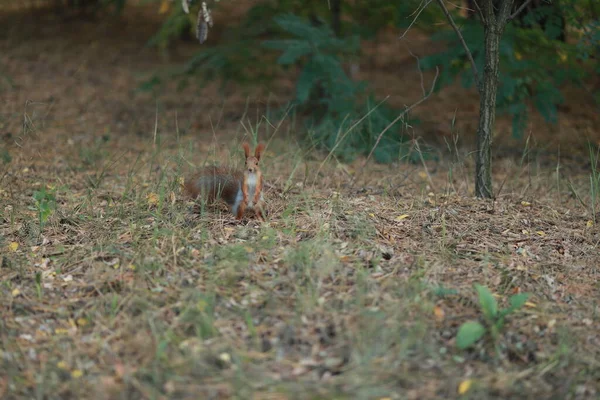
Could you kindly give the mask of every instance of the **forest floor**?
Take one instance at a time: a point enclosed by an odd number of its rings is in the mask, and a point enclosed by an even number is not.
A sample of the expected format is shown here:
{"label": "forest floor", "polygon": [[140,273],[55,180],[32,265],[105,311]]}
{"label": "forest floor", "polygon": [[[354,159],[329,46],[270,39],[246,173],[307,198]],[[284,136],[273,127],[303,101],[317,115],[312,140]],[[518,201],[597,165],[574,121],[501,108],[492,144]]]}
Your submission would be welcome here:
{"label": "forest floor", "polygon": [[[599,137],[597,108],[574,90],[554,127],[532,118],[529,143],[508,140],[510,120],[498,119],[498,146],[508,149],[494,163],[495,201],[473,198],[472,128],[477,114],[477,96],[456,87],[443,90],[414,112],[424,121],[414,134],[442,144],[455,114],[460,142],[449,150],[440,144],[438,161],[363,166],[364,158],[345,165],[320,152],[305,153],[291,124],[261,119],[267,104],[284,103],[290,84],[274,94],[262,86],[247,96],[240,91],[219,97],[216,84],[203,88],[173,80],[149,92],[138,90],[152,72],[178,66],[199,48],[195,43],[181,44],[167,57],[143,45],[159,25],[132,9],[115,21],[0,25],[0,382],[0,398],[215,399],[347,399],[520,398],[591,399],[600,396],[600,289],[599,216],[589,179],[594,169],[585,148]],[[264,160],[269,218],[264,224],[250,218],[240,223],[220,208],[197,215],[180,192],[181,177],[206,161],[241,163],[239,143],[255,129],[268,145]],[[422,93],[414,59],[392,44],[362,74],[397,106],[413,103]],[[485,321],[473,283],[488,286],[503,309],[515,293],[531,294],[523,308],[509,315],[495,339],[489,334],[467,351],[456,348],[456,332],[465,321]],[[413,52],[429,46],[415,33]]]}

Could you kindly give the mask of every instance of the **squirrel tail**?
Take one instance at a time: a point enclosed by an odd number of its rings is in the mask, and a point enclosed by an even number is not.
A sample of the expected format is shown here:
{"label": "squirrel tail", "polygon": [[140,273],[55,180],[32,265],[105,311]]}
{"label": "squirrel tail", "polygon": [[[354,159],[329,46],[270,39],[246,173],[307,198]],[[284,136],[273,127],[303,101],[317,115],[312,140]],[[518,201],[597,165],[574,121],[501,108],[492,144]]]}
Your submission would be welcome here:
{"label": "squirrel tail", "polygon": [[205,167],[189,179],[184,184],[184,189],[191,197],[196,198],[201,197],[207,201],[212,202],[220,198],[226,201],[231,208],[237,203],[237,198],[241,190],[241,184],[243,177],[237,172],[231,171],[225,168],[219,167]]}

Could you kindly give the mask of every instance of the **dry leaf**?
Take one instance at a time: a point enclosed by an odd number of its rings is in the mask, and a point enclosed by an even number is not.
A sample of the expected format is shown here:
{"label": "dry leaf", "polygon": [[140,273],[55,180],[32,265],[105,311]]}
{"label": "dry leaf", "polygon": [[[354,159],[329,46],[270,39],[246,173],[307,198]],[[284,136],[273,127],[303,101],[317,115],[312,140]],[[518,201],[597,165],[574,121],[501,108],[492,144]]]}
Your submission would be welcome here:
{"label": "dry leaf", "polygon": [[407,214],[403,214],[399,216],[398,216],[393,220],[397,221],[401,221],[409,217],[409,215]]}
{"label": "dry leaf", "polygon": [[155,206],[158,204],[159,200],[159,196],[155,193],[152,192],[147,195],[147,201],[149,206]]}
{"label": "dry leaf", "polygon": [[521,204],[522,206],[527,207],[531,206],[531,203],[526,201],[522,201]]}
{"label": "dry leaf", "polygon": [[8,246],[8,250],[12,252],[16,252],[19,247],[19,244],[16,242],[11,242]]}
{"label": "dry leaf", "polygon": [[471,387],[473,383],[473,380],[471,379],[466,379],[459,384],[458,389],[458,393],[461,395],[465,394]]}
{"label": "dry leaf", "polygon": [[435,306],[434,309],[434,314],[436,319],[440,321],[444,319],[445,315],[445,313],[441,307],[439,306]]}
{"label": "dry leaf", "polygon": [[165,14],[169,12],[170,6],[170,2],[167,0],[163,0],[161,3],[158,14]]}
{"label": "dry leaf", "polygon": [[82,370],[76,369],[71,372],[71,377],[75,379],[76,379],[80,378],[83,374]]}

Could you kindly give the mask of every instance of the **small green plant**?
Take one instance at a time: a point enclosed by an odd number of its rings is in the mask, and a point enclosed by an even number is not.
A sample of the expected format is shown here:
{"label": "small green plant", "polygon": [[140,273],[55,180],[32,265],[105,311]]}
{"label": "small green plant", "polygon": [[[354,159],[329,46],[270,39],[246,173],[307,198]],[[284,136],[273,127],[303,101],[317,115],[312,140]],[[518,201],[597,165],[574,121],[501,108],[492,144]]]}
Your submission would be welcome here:
{"label": "small green plant", "polygon": [[40,231],[41,232],[44,226],[48,219],[56,208],[56,201],[55,194],[53,189],[48,191],[44,187],[40,190],[34,192],[33,197],[38,215],[38,219]]}
{"label": "small green plant", "polygon": [[485,326],[479,322],[475,321],[469,321],[463,324],[459,329],[456,339],[457,346],[461,349],[465,349],[470,347],[482,338],[488,330],[495,345],[498,337],[504,326],[505,318],[510,314],[521,308],[529,298],[529,294],[525,293],[521,293],[514,295],[509,298],[510,307],[499,310],[496,300],[488,288],[475,283],[474,287],[478,294],[480,306],[485,320]]}

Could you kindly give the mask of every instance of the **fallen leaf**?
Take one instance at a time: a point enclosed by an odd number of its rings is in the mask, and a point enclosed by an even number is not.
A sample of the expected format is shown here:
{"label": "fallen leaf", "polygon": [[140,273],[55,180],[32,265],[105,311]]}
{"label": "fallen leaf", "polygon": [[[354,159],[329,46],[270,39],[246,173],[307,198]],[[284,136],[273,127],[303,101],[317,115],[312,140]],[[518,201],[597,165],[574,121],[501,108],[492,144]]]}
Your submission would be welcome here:
{"label": "fallen leaf", "polygon": [[15,297],[19,296],[21,292],[20,291],[18,288],[14,288],[16,289],[13,289],[11,293],[13,297]]}
{"label": "fallen leaf", "polygon": [[152,193],[147,194],[146,199],[147,197],[147,202],[149,206],[155,206],[158,204],[159,200],[159,196],[155,193],[151,192]]}
{"label": "fallen leaf", "polygon": [[398,216],[393,220],[397,221],[401,221],[409,217],[409,215],[407,214],[403,214],[399,216]]}
{"label": "fallen leaf", "polygon": [[434,309],[434,314],[436,318],[436,319],[440,321],[444,319],[445,315],[445,313],[441,307],[439,306],[435,306]]}
{"label": "fallen leaf", "polygon": [[469,379],[466,379],[459,384],[458,389],[458,393],[461,395],[465,394],[471,387],[473,383],[473,380]]}
{"label": "fallen leaf", "polygon": [[531,206],[531,203],[526,201],[522,201],[521,204],[522,206],[527,207]]}
{"label": "fallen leaf", "polygon": [[163,0],[161,3],[158,13],[161,14],[165,14],[169,12],[170,6],[170,2],[166,0]]}
{"label": "fallen leaf", "polygon": [[8,250],[12,252],[16,252],[19,247],[19,244],[16,242],[11,242],[8,246]]}
{"label": "fallen leaf", "polygon": [[586,224],[587,229],[588,228],[591,228],[594,224],[595,223],[591,220],[588,220]]}
{"label": "fallen leaf", "polygon": [[76,379],[80,378],[83,374],[82,370],[76,369],[71,372],[71,377],[75,379]]}

